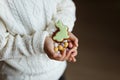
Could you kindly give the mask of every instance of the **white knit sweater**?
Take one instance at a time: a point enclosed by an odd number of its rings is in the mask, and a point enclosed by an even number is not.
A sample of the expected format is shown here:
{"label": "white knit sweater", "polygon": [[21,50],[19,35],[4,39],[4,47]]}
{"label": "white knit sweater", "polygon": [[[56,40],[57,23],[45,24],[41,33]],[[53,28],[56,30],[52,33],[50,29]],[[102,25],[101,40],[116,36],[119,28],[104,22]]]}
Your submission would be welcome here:
{"label": "white knit sweater", "polygon": [[75,8],[74,3],[70,0],[0,0],[0,80],[58,80],[58,78],[62,75],[64,71],[66,66],[66,62],[62,62],[49,59],[45,52],[44,51],[43,46],[44,48],[44,41],[46,36],[49,35],[54,28],[54,23],[60,20],[66,25],[69,27],[69,31],[72,31],[73,25],[74,27],[75,17]]}

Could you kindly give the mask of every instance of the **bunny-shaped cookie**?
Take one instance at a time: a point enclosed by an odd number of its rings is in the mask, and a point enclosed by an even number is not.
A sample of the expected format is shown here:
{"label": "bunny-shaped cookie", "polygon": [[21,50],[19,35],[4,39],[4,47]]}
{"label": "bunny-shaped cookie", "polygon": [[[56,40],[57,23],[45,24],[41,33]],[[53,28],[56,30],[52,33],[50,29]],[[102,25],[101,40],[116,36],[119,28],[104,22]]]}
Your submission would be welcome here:
{"label": "bunny-shaped cookie", "polygon": [[63,24],[60,20],[56,23],[56,28],[58,28],[58,30],[54,36],[53,35],[53,40],[58,41],[56,42],[61,42],[65,39],[68,39],[69,38],[68,31],[68,27],[64,25]]}

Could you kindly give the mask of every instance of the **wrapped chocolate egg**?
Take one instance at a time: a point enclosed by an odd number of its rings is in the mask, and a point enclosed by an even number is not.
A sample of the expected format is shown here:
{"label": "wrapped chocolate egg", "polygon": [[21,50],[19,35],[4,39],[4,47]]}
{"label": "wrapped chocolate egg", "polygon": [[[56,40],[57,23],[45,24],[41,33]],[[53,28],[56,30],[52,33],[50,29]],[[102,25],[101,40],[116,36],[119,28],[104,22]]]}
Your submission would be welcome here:
{"label": "wrapped chocolate egg", "polygon": [[58,48],[59,51],[63,51],[64,49],[62,45],[59,45]]}
{"label": "wrapped chocolate egg", "polygon": [[68,46],[68,42],[65,42],[64,45],[65,48],[69,47]]}
{"label": "wrapped chocolate egg", "polygon": [[59,50],[58,47],[55,47],[54,50],[56,52],[60,51]]}

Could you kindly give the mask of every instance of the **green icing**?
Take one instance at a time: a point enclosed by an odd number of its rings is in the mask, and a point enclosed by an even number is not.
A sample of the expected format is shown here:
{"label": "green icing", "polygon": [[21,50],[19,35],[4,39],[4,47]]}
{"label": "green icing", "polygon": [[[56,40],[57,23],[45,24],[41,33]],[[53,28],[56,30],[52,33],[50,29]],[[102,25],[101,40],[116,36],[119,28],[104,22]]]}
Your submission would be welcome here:
{"label": "green icing", "polygon": [[67,38],[69,38],[68,31],[66,30],[68,30],[67,26],[63,25],[64,24],[60,21],[59,20],[56,24],[56,26],[59,30],[53,38],[54,40],[60,42]]}

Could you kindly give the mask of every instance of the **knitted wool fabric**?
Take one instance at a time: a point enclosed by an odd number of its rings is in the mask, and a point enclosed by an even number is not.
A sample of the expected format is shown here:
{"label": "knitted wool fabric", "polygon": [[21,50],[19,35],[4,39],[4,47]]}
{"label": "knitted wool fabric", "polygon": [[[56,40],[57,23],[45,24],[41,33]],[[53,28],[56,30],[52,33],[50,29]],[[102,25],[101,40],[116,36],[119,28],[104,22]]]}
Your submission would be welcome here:
{"label": "knitted wool fabric", "polygon": [[74,25],[75,19],[75,8],[74,3],[70,0],[0,0],[0,80],[58,80],[61,75],[62,75],[66,67],[66,62],[64,61],[62,62],[49,59],[45,52],[44,51],[43,46],[44,48],[44,41],[46,36],[48,36],[55,27],[55,21],[56,23],[59,19],[60,20],[66,25],[69,27],[69,31],[72,31]]}

